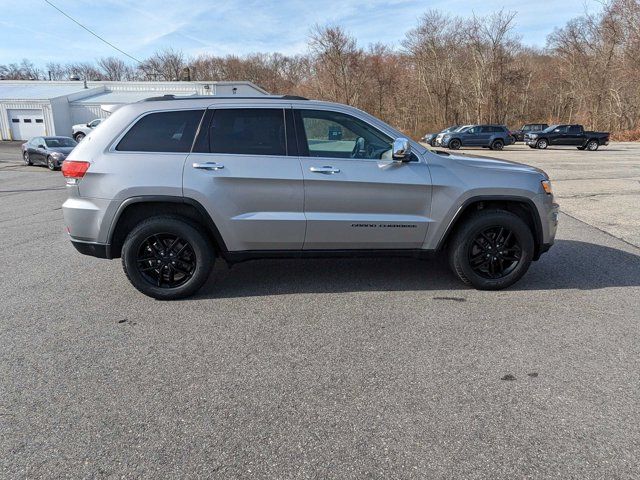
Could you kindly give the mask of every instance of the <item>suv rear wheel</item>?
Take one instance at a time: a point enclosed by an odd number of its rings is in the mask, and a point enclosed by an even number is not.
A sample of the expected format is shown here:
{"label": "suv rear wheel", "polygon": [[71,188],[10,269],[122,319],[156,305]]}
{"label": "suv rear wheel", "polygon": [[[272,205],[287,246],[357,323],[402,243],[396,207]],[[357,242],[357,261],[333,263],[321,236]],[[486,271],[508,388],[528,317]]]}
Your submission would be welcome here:
{"label": "suv rear wheel", "polygon": [[162,300],[170,300],[187,297],[193,294],[206,282],[214,261],[213,247],[205,236],[190,224],[179,218],[159,215],[141,222],[127,235],[122,248],[122,262],[125,273],[134,287],[147,296]]}
{"label": "suv rear wheel", "polygon": [[490,148],[493,150],[502,150],[504,147],[504,143],[502,140],[498,139],[496,140],[494,140]]}
{"label": "suv rear wheel", "polygon": [[469,217],[455,234],[449,249],[449,258],[451,267],[455,274],[465,283],[481,290],[499,290],[510,286],[522,277],[529,268],[534,252],[534,242],[531,230],[521,218],[510,212],[502,210],[482,210]]}

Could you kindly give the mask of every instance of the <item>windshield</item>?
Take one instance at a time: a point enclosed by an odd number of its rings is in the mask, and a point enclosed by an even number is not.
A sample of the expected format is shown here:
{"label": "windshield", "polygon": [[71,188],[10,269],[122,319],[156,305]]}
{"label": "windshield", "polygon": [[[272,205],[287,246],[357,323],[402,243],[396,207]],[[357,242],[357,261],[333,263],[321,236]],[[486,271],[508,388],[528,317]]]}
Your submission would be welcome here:
{"label": "windshield", "polygon": [[70,147],[74,147],[78,144],[73,139],[64,137],[60,137],[56,138],[49,138],[45,139],[46,146],[51,148]]}

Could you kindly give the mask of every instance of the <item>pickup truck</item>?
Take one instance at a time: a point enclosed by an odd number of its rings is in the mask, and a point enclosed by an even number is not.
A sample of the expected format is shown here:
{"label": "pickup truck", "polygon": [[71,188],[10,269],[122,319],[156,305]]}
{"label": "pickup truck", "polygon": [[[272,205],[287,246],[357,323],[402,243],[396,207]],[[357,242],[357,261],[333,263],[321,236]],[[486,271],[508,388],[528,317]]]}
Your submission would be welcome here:
{"label": "pickup truck", "polygon": [[537,133],[529,133],[525,134],[524,140],[527,145],[532,148],[545,149],[549,146],[575,146],[580,150],[596,151],[602,145],[607,145],[609,142],[609,132],[603,132],[585,131],[582,125],[573,124],[573,125],[566,124],[564,125],[553,125],[542,131]]}

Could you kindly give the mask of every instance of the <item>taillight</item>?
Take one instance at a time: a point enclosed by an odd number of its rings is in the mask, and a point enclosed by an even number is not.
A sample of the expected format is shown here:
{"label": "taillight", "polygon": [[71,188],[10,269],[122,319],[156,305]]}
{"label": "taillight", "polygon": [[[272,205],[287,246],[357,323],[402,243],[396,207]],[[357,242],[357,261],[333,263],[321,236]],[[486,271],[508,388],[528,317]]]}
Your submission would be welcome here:
{"label": "taillight", "polygon": [[90,166],[90,162],[83,161],[65,160],[62,164],[62,173],[65,178],[73,178],[78,179],[83,177]]}

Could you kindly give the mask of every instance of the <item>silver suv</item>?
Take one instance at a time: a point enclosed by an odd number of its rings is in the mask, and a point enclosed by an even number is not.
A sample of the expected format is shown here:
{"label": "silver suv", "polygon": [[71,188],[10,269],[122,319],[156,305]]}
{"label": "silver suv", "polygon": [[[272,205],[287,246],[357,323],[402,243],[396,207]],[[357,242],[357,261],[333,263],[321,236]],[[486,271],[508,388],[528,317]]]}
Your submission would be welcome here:
{"label": "silver suv", "polygon": [[437,251],[447,251],[453,271],[464,282],[480,289],[502,289],[516,282],[554,241],[558,214],[547,175],[539,169],[506,161],[430,151],[381,121],[349,106],[285,96],[212,98],[208,97],[177,98],[166,96],[128,105],[117,110],[73,150],[63,165],[69,196],[62,209],[72,244],[82,253],[108,259],[121,257],[125,273],[133,285],[144,294],[160,299],[174,299],[194,294],[207,279],[216,256],[232,263],[256,258],[373,255],[425,256]]}

